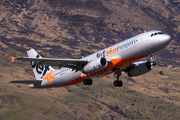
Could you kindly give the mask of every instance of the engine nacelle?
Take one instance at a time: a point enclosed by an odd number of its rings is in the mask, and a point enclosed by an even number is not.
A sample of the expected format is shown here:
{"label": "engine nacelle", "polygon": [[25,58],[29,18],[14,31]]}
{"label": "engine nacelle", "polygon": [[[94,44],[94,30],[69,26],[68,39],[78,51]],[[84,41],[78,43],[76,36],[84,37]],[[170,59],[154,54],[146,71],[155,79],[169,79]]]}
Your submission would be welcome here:
{"label": "engine nacelle", "polygon": [[84,74],[89,73],[93,73],[99,71],[103,69],[107,66],[108,62],[107,62],[106,58],[102,57],[102,58],[91,61],[85,65],[83,69],[82,70],[82,71]]}
{"label": "engine nacelle", "polygon": [[152,70],[152,65],[150,61],[143,61],[138,63],[131,69],[127,72],[127,73],[129,77],[138,76],[146,73]]}

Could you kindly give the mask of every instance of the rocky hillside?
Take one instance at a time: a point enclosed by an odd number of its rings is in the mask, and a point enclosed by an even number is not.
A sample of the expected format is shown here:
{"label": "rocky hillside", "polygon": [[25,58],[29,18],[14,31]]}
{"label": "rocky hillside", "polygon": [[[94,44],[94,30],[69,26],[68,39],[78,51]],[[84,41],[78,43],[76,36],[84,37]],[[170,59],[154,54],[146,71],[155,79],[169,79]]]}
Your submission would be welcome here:
{"label": "rocky hillside", "polygon": [[[23,0],[25,1],[17,0],[4,0],[0,2],[1,7],[0,26],[1,27],[0,34],[1,42],[14,50],[22,52],[25,54],[28,49],[33,48],[39,51],[45,56],[55,56],[61,58],[79,58],[90,54],[101,49],[131,37],[142,32],[152,30],[160,30],[165,33],[170,34],[173,38],[173,42],[168,47],[156,54],[157,60],[168,62],[168,64],[179,65],[179,43],[180,45],[179,36],[180,32],[179,19],[180,15],[179,2],[167,0],[163,0],[157,1],[153,0],[141,2],[137,0],[62,0]],[[1,46],[2,50],[3,46]]]}
{"label": "rocky hillside", "polygon": [[[0,3],[0,78],[1,83],[0,88],[0,119],[17,119],[21,118],[28,119],[60,119],[121,119],[179,119],[180,94],[179,83],[180,47],[180,2],[177,0],[146,0],[142,1],[136,0],[50,0],[1,0]],[[169,46],[155,54],[155,60],[159,63],[152,72],[142,76],[134,78],[122,77],[125,86],[121,88],[115,88],[111,85],[115,78],[111,75],[95,81],[92,86],[86,87],[81,84],[76,86],[47,90],[34,90],[28,89],[26,85],[7,84],[8,81],[16,79],[34,79],[34,77],[29,63],[19,61],[15,63],[11,63],[10,56],[26,56],[26,51],[33,48],[39,52],[44,57],[71,58],[80,58],[87,55],[141,33],[145,31],[159,30],[172,36],[173,40]]]}

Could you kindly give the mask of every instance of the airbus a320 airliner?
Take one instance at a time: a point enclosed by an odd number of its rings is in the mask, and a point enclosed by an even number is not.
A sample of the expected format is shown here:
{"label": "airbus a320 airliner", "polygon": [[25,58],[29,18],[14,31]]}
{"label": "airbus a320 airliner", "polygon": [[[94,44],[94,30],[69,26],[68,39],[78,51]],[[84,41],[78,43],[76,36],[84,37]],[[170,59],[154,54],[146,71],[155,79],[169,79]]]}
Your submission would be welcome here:
{"label": "airbus a320 airliner", "polygon": [[[15,59],[19,60],[30,61],[35,75],[36,80],[12,81],[8,83],[16,83],[29,84],[29,88],[44,88],[59,87],[63,87],[77,84],[82,82],[86,85],[92,85],[93,81],[91,80],[95,77],[101,77],[114,72],[117,76],[117,80],[113,83],[115,87],[121,87],[123,84],[119,77],[121,76],[121,72],[124,71],[130,77],[141,75],[146,73],[152,70],[152,67],[156,65],[156,62],[152,58],[153,54],[158,51],[166,47],[171,41],[171,36],[163,33],[157,30],[153,30],[155,31],[150,31],[142,33],[126,40],[104,49],[97,52],[81,59],[63,59],[47,58],[43,58],[33,49],[27,51],[28,57],[11,57],[13,62]],[[148,56],[151,58],[145,61],[135,62],[135,61]],[[54,69],[50,66],[58,66],[59,69]]]}

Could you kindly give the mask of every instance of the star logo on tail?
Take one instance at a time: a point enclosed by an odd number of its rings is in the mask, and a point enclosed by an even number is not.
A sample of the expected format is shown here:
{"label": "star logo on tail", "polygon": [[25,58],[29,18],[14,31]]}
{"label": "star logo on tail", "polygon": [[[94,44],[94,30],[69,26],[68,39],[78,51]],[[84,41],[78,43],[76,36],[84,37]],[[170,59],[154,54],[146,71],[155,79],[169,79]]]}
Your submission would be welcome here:
{"label": "star logo on tail", "polygon": [[50,70],[50,72],[42,79],[44,80],[48,80],[46,81],[50,84],[48,85],[51,85],[50,80],[56,78],[52,75],[54,71]]}

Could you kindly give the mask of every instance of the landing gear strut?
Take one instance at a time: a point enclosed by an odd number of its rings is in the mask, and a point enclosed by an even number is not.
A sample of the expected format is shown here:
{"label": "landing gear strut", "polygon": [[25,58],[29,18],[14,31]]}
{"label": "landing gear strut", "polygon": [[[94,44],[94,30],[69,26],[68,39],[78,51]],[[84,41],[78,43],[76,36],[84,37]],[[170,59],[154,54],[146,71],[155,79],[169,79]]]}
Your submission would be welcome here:
{"label": "landing gear strut", "polygon": [[116,72],[117,78],[116,82],[115,80],[114,82],[115,83],[113,83],[115,87],[121,87],[123,84],[124,83],[120,80],[119,79],[120,75],[121,77],[121,72],[119,71]]}
{"label": "landing gear strut", "polygon": [[152,66],[156,66],[156,62],[152,60],[154,59],[153,58],[154,54],[150,54],[152,55],[149,55],[150,61],[151,59],[151,64]]}
{"label": "landing gear strut", "polygon": [[86,74],[87,78],[83,80],[83,84],[86,85],[92,85],[93,82],[92,79],[89,79],[88,74]]}

